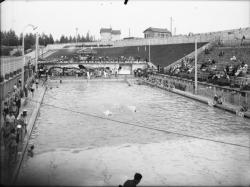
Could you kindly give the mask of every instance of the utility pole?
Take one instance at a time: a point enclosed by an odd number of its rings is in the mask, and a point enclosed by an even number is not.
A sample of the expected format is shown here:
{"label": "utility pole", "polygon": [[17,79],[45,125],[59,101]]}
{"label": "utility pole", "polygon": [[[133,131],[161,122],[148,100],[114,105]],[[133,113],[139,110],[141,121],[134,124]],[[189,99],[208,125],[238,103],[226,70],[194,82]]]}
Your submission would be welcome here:
{"label": "utility pole", "polygon": [[172,36],[172,15],[170,18],[170,30]]}
{"label": "utility pole", "polygon": [[23,60],[22,69],[21,84],[22,84],[21,87],[22,91],[24,88],[24,81],[25,67],[25,57],[24,42],[24,32],[27,27],[31,26],[33,30],[37,29],[37,26],[31,25],[33,24],[29,24],[25,26],[22,32],[22,52]]}
{"label": "utility pole", "polygon": [[22,52],[23,60],[22,69],[21,84],[21,90],[25,89],[24,88],[24,77],[25,71],[24,73],[25,69],[25,57],[24,42],[24,30],[22,33]]}
{"label": "utility pole", "polygon": [[77,35],[78,28],[76,28],[76,45],[77,43],[77,37],[78,33]]}
{"label": "utility pole", "polygon": [[129,38],[130,36],[130,27],[129,29]]}
{"label": "utility pole", "polygon": [[197,39],[195,39],[195,94],[197,94]]}
{"label": "utility pole", "polygon": [[39,44],[38,45],[39,38],[38,31],[36,34],[36,53],[35,57],[36,55],[35,62],[35,71],[37,74],[38,64],[39,50],[38,48]]}

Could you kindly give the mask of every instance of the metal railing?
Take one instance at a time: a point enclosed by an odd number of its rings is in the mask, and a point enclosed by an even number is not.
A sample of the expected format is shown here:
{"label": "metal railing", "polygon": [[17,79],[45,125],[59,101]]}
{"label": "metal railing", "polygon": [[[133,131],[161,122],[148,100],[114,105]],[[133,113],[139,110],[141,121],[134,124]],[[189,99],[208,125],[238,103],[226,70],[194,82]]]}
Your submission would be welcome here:
{"label": "metal railing", "polygon": [[224,47],[242,47],[249,46],[250,48],[250,39],[246,39],[242,40],[239,38],[235,39],[233,39],[229,40],[231,39],[221,41],[220,46],[222,47],[226,46]]}
{"label": "metal railing", "polygon": [[76,62],[66,61],[52,60],[50,61],[40,61],[37,63],[42,64],[52,64],[50,63],[55,64],[61,64],[65,63],[66,64],[145,64],[149,62],[143,61],[85,61],[87,60]]}
{"label": "metal railing", "polygon": [[[22,68],[23,62],[23,57],[21,56],[19,57],[1,57],[1,70],[0,75],[3,76],[8,73],[14,72],[15,71],[21,68]],[[25,56],[25,65],[29,64],[28,63],[28,62],[32,62],[31,58],[29,56]]]}
{"label": "metal railing", "polygon": [[1,76],[5,76],[5,74],[8,74],[22,68],[23,61],[23,57],[22,56],[20,57],[1,57],[1,70],[0,74]]}

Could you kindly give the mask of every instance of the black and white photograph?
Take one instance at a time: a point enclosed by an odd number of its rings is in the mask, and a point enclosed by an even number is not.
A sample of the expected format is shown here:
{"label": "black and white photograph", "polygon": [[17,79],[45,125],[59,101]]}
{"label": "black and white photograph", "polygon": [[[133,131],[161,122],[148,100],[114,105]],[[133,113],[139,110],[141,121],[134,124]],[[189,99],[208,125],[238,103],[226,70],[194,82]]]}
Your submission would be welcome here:
{"label": "black and white photograph", "polygon": [[250,0],[175,0],[5,0],[0,2],[0,27],[1,31],[0,44],[1,48],[0,61],[0,181],[3,186],[107,186],[124,187],[167,186],[250,186]]}

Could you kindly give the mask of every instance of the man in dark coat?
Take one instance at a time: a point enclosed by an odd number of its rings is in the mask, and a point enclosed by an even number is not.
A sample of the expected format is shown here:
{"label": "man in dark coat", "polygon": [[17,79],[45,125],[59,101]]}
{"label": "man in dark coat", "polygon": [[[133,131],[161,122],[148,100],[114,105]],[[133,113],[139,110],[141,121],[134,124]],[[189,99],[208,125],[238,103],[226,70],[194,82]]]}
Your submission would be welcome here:
{"label": "man in dark coat", "polygon": [[124,183],[123,187],[136,187],[137,184],[139,184],[142,178],[142,175],[140,173],[136,173],[134,176],[134,179],[132,180],[128,180]]}

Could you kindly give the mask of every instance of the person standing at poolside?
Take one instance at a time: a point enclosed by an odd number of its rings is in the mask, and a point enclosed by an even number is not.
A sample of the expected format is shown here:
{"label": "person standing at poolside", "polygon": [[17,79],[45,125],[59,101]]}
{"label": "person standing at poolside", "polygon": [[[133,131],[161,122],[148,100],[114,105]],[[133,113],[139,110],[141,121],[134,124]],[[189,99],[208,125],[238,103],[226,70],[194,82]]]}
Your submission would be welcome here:
{"label": "person standing at poolside", "polygon": [[11,129],[15,129],[15,125],[16,119],[14,115],[14,113],[12,110],[10,113],[10,117],[9,121]]}
{"label": "person standing at poolside", "polygon": [[142,178],[142,175],[140,173],[136,173],[134,176],[134,179],[132,180],[128,180],[124,183],[123,187],[136,187],[137,185],[138,184],[139,184]]}
{"label": "person standing at poolside", "polygon": [[16,96],[15,99],[16,104],[18,109],[18,115],[20,110],[21,104],[21,99],[20,94]]}
{"label": "person standing at poolside", "polygon": [[22,127],[22,133],[24,131],[26,135],[27,131],[27,120],[25,115],[24,112],[22,112],[18,121],[19,123]]}
{"label": "person standing at poolside", "polygon": [[25,84],[24,89],[25,97],[28,97],[28,86],[29,85]]}
{"label": "person standing at poolside", "polygon": [[32,94],[32,98],[34,96],[34,92],[35,90],[34,85],[33,83],[30,87],[30,90]]}
{"label": "person standing at poolside", "polygon": [[35,82],[36,84],[36,89],[38,89],[39,80],[37,78]]}
{"label": "person standing at poolside", "polygon": [[87,72],[87,77],[88,81],[90,79],[90,75],[88,70]]}

